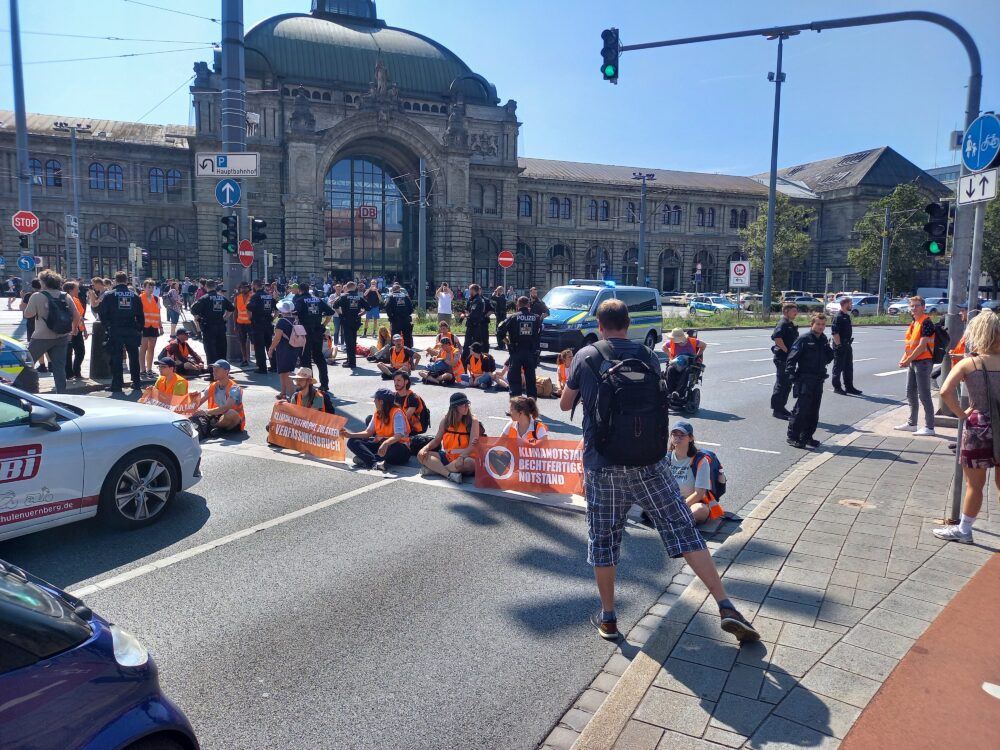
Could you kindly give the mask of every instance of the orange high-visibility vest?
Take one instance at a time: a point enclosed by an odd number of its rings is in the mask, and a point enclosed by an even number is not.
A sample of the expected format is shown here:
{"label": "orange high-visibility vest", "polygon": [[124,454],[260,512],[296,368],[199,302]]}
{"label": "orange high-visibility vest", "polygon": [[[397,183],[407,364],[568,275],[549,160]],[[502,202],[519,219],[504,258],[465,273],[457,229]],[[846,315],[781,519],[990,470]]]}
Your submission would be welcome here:
{"label": "orange high-visibility vest", "polygon": [[[928,320],[929,316],[925,314],[911,322],[907,329],[905,340],[905,355],[908,356],[917,349],[921,338],[921,331],[924,321]],[[934,336],[932,334],[930,345],[918,356],[913,361],[918,361],[932,359],[933,355]]]}
{"label": "orange high-visibility vest", "polygon": [[[545,429],[547,432],[547,426],[539,420],[534,420],[530,430],[526,435],[524,439],[530,442],[536,442],[539,440],[538,433],[539,428]],[[510,428],[504,437],[515,440],[522,438],[518,432],[516,423],[512,423]]]}
{"label": "orange high-visibility vest", "polygon": [[237,294],[234,299],[234,303],[236,310],[236,323],[249,325],[251,321],[250,315],[247,308],[247,302],[249,295]]}
{"label": "orange high-visibility vest", "polygon": [[[207,402],[209,409],[213,409],[218,408],[215,401],[215,392],[217,387],[217,383],[212,383],[209,387]],[[240,429],[245,429],[246,420],[244,408],[242,402],[238,402],[234,408],[240,416],[241,420]],[[227,402],[233,389],[237,389],[240,387],[230,380],[227,385],[225,395]]]}
{"label": "orange high-visibility vest", "polygon": [[169,395],[186,395],[188,392],[188,381],[174,373],[169,379],[165,376],[160,376],[155,383],[155,388],[162,393]]}
{"label": "orange high-visibility vest", "polygon": [[[671,339],[669,342],[669,355],[670,359],[674,359],[676,355],[677,344]],[[696,355],[698,350],[697,339],[689,336],[687,340],[692,347],[692,355]]]}
{"label": "orange high-visibility vest", "polygon": [[963,358],[966,352],[966,335],[964,332],[959,341],[951,351],[950,353],[953,364],[958,362]]}
{"label": "orange high-visibility vest", "polygon": [[459,453],[470,445],[470,436],[469,429],[463,422],[455,428],[446,428],[442,440],[442,448],[450,462],[455,460],[459,457]]}
{"label": "orange high-visibility vest", "polygon": [[559,363],[558,378],[560,384],[565,384],[568,378],[565,363],[561,362]]}
{"label": "orange high-visibility vest", "polygon": [[473,378],[477,378],[483,374],[482,359],[482,355],[470,354],[468,365],[468,373]]}
{"label": "orange high-visibility vest", "polygon": [[397,351],[395,347],[390,347],[390,362],[392,367],[397,369],[405,365],[409,365],[409,359],[405,347],[404,347]]}
{"label": "orange high-visibility vest", "polygon": [[[376,409],[373,417],[374,431],[374,436],[386,439],[395,436],[393,423],[397,414],[401,414],[405,423],[409,425],[406,416],[399,407],[393,406],[390,410],[389,417],[384,423],[381,418],[381,409]],[[409,445],[410,440],[409,436],[405,436],[399,442]]]}
{"label": "orange high-visibility vest", "polygon": [[[725,512],[719,501],[715,497],[711,490],[706,490],[703,501],[709,508],[709,518],[714,519],[724,516]],[[693,465],[694,458],[692,458],[692,471],[696,476],[698,468]],[[711,463],[711,459],[706,455],[702,460]]]}
{"label": "orange high-visibility vest", "polygon": [[450,358],[442,348],[442,350],[439,355],[439,360],[446,361],[453,374],[457,377],[465,372],[464,368],[461,361],[461,354],[457,348],[453,348]]}
{"label": "orange high-visibility vest", "polygon": [[74,333],[86,333],[86,327],[84,319],[85,309],[78,297],[71,295],[71,297],[78,312],[80,317],[80,322],[77,331]]}
{"label": "orange high-visibility vest", "polygon": [[304,402],[301,391],[297,391],[293,396],[291,403],[296,406],[308,408],[313,408],[318,396],[320,405],[318,410],[327,413],[326,400],[323,396],[322,392],[316,389],[312,389],[312,399],[307,403]]}
{"label": "orange high-visibility vest", "polygon": [[145,292],[140,295],[144,313],[144,326],[147,328],[160,328],[161,324],[161,320],[159,304],[159,300],[151,294],[148,300]]}

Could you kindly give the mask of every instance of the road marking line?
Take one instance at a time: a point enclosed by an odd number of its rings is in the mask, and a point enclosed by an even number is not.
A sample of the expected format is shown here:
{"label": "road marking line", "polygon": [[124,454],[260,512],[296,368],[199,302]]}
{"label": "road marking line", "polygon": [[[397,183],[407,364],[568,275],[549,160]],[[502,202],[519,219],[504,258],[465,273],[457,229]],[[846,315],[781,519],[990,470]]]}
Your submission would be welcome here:
{"label": "road marking line", "polygon": [[706,445],[716,447],[721,447],[721,444],[702,440],[698,439],[700,440],[697,440],[697,444]]}
{"label": "road marking line", "polygon": [[754,359],[748,361],[751,363],[768,362],[773,361],[773,358],[769,357],[770,358]]}
{"label": "road marking line", "polygon": [[760,347],[756,348],[746,348],[742,349],[728,350],[715,353],[717,354],[721,354],[738,353],[760,351],[765,351],[770,350],[770,347]]}
{"label": "road marking line", "polygon": [[240,539],[322,510],[369,491],[376,491],[398,480],[397,478],[387,478],[283,515],[172,555],[123,573],[71,591],[72,595],[81,598],[110,588],[142,576],[171,566],[198,555],[229,544]]}
{"label": "road marking line", "polygon": [[905,373],[909,370],[905,369],[898,369],[896,370],[879,373],[874,374],[875,377],[883,377]]}
{"label": "road marking line", "polygon": [[866,358],[854,359],[853,361],[854,363],[870,361],[877,359],[877,358],[872,357],[870,358]]}
{"label": "road marking line", "polygon": [[775,377],[775,373],[769,373],[767,374],[738,379],[737,381],[728,381],[731,382],[743,382],[747,381],[752,380]]}
{"label": "road marking line", "polygon": [[761,453],[767,454],[780,455],[780,451],[775,451],[762,449],[750,448],[740,446],[742,447],[738,447],[738,450]]}

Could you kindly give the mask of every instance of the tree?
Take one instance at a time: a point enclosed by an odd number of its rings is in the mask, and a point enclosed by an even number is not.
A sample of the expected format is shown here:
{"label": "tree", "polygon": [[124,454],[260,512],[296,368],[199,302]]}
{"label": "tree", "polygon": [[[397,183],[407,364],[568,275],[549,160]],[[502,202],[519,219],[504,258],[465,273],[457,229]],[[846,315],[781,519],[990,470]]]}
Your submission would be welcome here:
{"label": "tree", "polygon": [[932,259],[922,248],[927,238],[922,226],[927,222],[927,215],[924,210],[928,203],[936,199],[914,183],[905,183],[897,186],[893,192],[872,203],[865,214],[854,226],[855,246],[849,249],[847,259],[851,266],[865,279],[877,278],[881,264],[882,242],[886,206],[890,208],[889,257],[887,276],[887,288],[898,289],[914,289],[915,274],[932,263],[944,262]]}
{"label": "tree", "polygon": [[[779,193],[776,195],[775,216],[775,232],[773,252],[773,278],[777,287],[783,286],[791,270],[799,267],[808,253],[811,241],[807,231],[816,218],[816,211],[809,207],[793,203],[787,196]],[[744,251],[755,267],[763,271],[767,229],[767,203],[759,207],[756,219],[744,229],[738,231],[744,243]]]}
{"label": "tree", "polygon": [[995,290],[1000,282],[1000,202],[993,200],[986,205],[984,240],[981,261],[981,269],[990,276]]}

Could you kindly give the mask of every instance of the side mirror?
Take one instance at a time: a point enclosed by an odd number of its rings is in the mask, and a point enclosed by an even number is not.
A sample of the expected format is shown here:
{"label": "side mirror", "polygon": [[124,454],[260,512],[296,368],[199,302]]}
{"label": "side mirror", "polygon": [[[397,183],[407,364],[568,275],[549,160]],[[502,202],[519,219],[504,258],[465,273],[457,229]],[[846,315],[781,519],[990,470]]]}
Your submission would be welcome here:
{"label": "side mirror", "polygon": [[42,406],[33,405],[31,411],[29,424],[33,427],[39,427],[48,431],[59,431],[61,428],[58,422],[58,415],[52,410]]}

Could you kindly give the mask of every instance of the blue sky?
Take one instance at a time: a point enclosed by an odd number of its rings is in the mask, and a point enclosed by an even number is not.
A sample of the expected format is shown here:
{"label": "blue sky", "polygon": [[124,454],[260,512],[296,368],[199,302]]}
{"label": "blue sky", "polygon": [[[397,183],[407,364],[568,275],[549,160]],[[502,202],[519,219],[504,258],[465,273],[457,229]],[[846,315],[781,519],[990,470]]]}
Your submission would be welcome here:
{"label": "blue sky", "polygon": [[[391,25],[411,29],[442,42],[495,85],[502,100],[516,99],[522,127],[520,150],[522,156],[749,175],[768,169],[774,86],[765,77],[774,67],[775,43],[756,38],[625,53],[618,87],[602,81],[600,71],[600,30],[615,24],[626,44],[839,17],[919,9],[947,14],[970,30],[984,59],[983,110],[1000,109],[1000,46],[1000,17],[995,0],[840,0],[833,2],[738,0],[598,2],[594,0],[506,0],[500,4],[472,0],[378,0],[379,15]],[[946,144],[949,131],[962,125],[969,63],[960,43],[945,30],[924,22],[800,34],[786,43],[779,164],[786,166],[888,144],[922,167],[954,163]],[[212,60],[208,48],[120,59],[25,65],[27,110],[76,118],[97,117],[167,123],[189,123],[187,82],[194,60]],[[219,38],[218,23],[116,0],[21,0],[21,31],[172,40],[168,43],[96,40],[23,34],[24,62],[202,47]],[[245,0],[247,27],[272,14],[309,10],[311,0]],[[142,0],[192,14],[218,18],[220,3],[202,0]],[[12,109],[9,33],[0,45],[0,108]],[[10,29],[6,1],[0,9],[0,28]]]}

